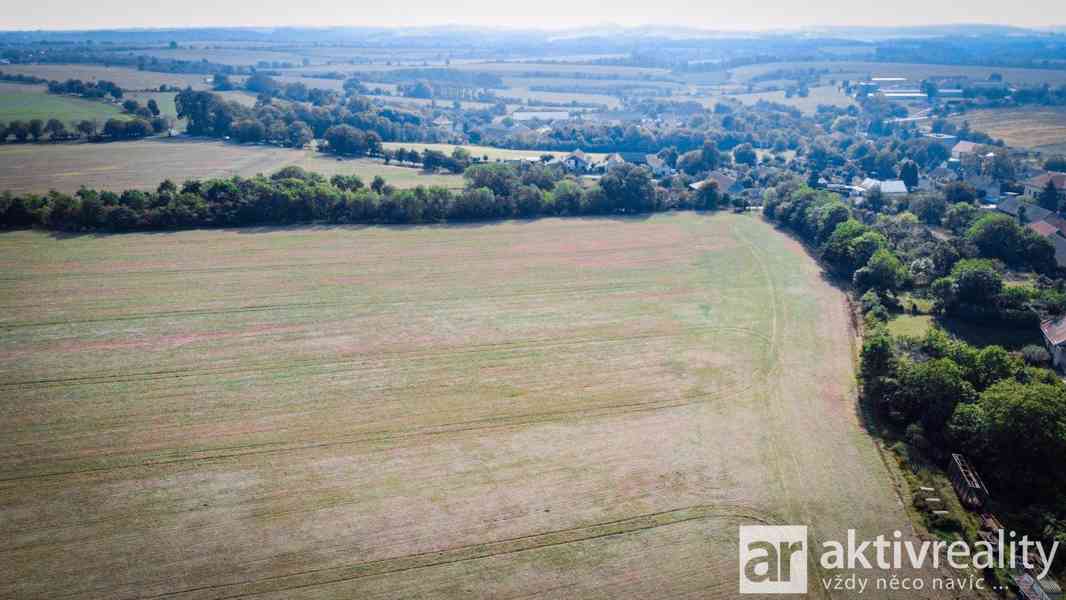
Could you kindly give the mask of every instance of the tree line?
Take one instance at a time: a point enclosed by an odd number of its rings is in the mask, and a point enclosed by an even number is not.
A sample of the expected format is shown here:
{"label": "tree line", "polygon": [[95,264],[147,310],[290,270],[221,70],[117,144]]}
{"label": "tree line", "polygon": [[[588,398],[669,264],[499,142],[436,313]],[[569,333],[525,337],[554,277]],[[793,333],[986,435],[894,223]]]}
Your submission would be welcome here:
{"label": "tree line", "polygon": [[339,175],[329,178],[290,166],[270,176],[189,181],[180,186],[166,180],[154,191],[129,190],[121,193],[83,189],[72,195],[60,193],[14,195],[8,192],[0,197],[0,225],[6,228],[38,228],[68,231],[121,231],[292,224],[318,222],[341,224],[410,224],[581,215],[629,215],[679,209],[713,210],[728,204],[728,197],[719,195],[714,185],[707,185],[697,194],[687,189],[669,190],[658,187],[646,169],[630,165],[619,166],[589,188],[555,168],[543,165],[512,166],[504,163],[473,164],[464,174],[466,185],[461,191],[438,187],[395,189],[378,176],[368,185],[357,176]]}
{"label": "tree line", "polygon": [[167,131],[170,125],[169,121],[162,117],[154,117],[149,120],[141,117],[129,119],[113,118],[101,124],[95,120],[79,120],[68,124],[57,118],[43,119],[17,120],[10,123],[0,122],[0,145],[11,139],[17,142],[22,143],[30,141],[38,142],[46,138],[51,141],[69,141],[83,139],[93,142],[113,141],[139,139]]}

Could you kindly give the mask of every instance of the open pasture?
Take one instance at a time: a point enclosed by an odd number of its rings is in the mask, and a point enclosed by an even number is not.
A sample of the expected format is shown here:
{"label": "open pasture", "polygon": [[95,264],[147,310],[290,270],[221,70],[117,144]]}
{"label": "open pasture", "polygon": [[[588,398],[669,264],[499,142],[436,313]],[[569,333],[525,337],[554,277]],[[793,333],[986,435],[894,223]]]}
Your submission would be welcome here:
{"label": "open pasture", "polygon": [[248,177],[259,173],[270,174],[286,166],[294,165],[329,176],[336,174],[353,174],[361,176],[368,182],[378,174],[397,188],[437,185],[448,187],[462,187],[462,176],[423,173],[417,169],[388,165],[370,159],[349,159],[343,160],[306,150],[298,150],[267,146],[253,146],[180,138],[157,138],[139,141],[104,144],[24,144],[0,146],[0,191],[43,193],[53,189],[71,194],[81,186],[117,191],[128,189],[154,189],[164,180],[182,181],[239,175]]}
{"label": "open pasture", "polygon": [[[574,219],[432,227],[315,227],[93,236],[53,236],[40,232],[0,233],[0,392],[5,399],[0,469],[1,596],[21,599],[163,597],[177,600],[235,598],[736,598],[738,524],[810,524],[812,546],[856,528],[862,538],[910,529],[885,465],[857,419],[848,307],[799,245],[752,215],[687,213],[628,219]],[[813,568],[811,593],[825,598]]]}
{"label": "open pasture", "polygon": [[59,95],[48,94],[43,86],[4,83],[0,83],[0,122],[6,123],[17,120],[27,121],[33,119],[47,120],[55,117],[68,125],[74,120],[103,120],[122,116],[122,109],[116,105],[106,102]]}

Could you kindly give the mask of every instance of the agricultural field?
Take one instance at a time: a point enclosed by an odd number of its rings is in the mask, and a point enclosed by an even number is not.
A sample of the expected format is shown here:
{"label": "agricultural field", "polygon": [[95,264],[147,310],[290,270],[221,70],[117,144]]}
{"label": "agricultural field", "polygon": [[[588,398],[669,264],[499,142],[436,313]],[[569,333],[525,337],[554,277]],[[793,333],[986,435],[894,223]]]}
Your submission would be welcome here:
{"label": "agricultural field", "polygon": [[[559,157],[563,157],[569,154],[568,152],[555,152],[536,150],[517,150],[475,145],[464,145],[460,147],[467,150],[475,157],[487,157],[489,161],[521,159],[523,158],[538,157],[548,154]],[[450,155],[457,146],[448,144],[395,142],[387,142],[382,145],[387,149],[394,150],[400,148],[413,149],[421,151],[428,149],[440,151]],[[585,153],[594,160],[601,160],[608,155],[601,153]]]}
{"label": "agricultural field", "polygon": [[616,109],[621,107],[622,103],[619,97],[602,94],[589,94],[574,92],[549,92],[532,90],[528,87],[516,86],[498,92],[498,95],[510,98],[521,98],[531,106],[539,102],[564,103],[576,102],[584,104],[593,104],[605,106],[609,109]]}
{"label": "agricultural field", "polygon": [[254,66],[260,61],[293,63],[300,64],[303,59],[302,55],[291,52],[266,49],[226,48],[204,47],[200,48],[187,48],[148,50],[140,52],[141,54],[162,59],[189,61],[196,61],[207,60],[214,63],[238,66]]}
{"label": "agricultural field", "polygon": [[1066,107],[1020,107],[1007,109],[991,109],[969,112],[953,118],[956,123],[969,122],[972,129],[987,133],[995,138],[1003,139],[1008,145],[1036,150],[1051,154],[1066,153]]}
{"label": "agricultural field", "polygon": [[857,417],[849,308],[799,244],[752,215],[681,213],[640,218],[558,219],[437,227],[305,227],[117,235],[54,235],[29,231],[0,234],[0,386],[7,401],[0,459],[0,533],[6,541],[0,596],[23,598],[169,597],[176,600],[230,598],[734,598],[737,590],[737,525],[810,523],[812,546],[854,527],[863,538],[910,527],[891,474]]}
{"label": "agricultural field", "polygon": [[308,150],[298,150],[267,146],[240,145],[183,138],[156,138],[139,141],[104,144],[15,144],[0,146],[0,191],[43,193],[53,189],[71,194],[83,185],[90,188],[120,191],[127,189],[153,189],[166,178],[180,183],[185,180],[273,173],[285,166],[295,165],[329,176],[336,174],[356,174],[369,181],[376,175],[382,176],[392,185],[399,188],[436,185],[455,188],[464,185],[461,175],[426,174],[416,169],[396,166],[368,159],[341,160]]}
{"label": "agricultural field", "polygon": [[830,73],[822,76],[822,82],[827,84],[830,79],[834,79],[838,82],[844,79],[856,80],[871,77],[903,77],[914,83],[933,76],[949,77],[954,76],[965,76],[980,80],[985,79],[992,73],[1001,73],[1005,80],[1015,84],[1035,85],[1045,83],[1058,85],[1066,83],[1066,70],[1010,68],[924,64],[839,61],[817,61],[813,62],[791,62],[769,63],[740,67],[730,70],[733,82],[746,83],[753,77],[780,69],[828,69]]}
{"label": "agricultural field", "polygon": [[809,115],[815,114],[819,105],[827,105],[845,108],[855,104],[854,100],[844,94],[834,86],[811,87],[807,97],[794,96],[790,98],[786,97],[785,90],[744,94],[734,94],[704,99],[704,105],[713,106],[721,98],[727,98],[736,100],[748,105],[753,105],[762,100],[792,106]]}
{"label": "agricultural field", "polygon": [[22,120],[57,118],[67,124],[76,120],[103,120],[122,116],[121,108],[111,103],[72,97],[48,94],[43,86],[4,83],[0,83],[0,121],[7,122]]}
{"label": "agricultural field", "polygon": [[79,79],[85,81],[110,80],[125,90],[135,91],[156,90],[162,85],[180,88],[208,89],[210,85],[205,82],[205,75],[165,73],[138,70],[130,68],[83,64],[66,65],[60,64],[14,64],[1,66],[0,70],[6,73],[31,75],[51,80],[64,81],[68,79]]}

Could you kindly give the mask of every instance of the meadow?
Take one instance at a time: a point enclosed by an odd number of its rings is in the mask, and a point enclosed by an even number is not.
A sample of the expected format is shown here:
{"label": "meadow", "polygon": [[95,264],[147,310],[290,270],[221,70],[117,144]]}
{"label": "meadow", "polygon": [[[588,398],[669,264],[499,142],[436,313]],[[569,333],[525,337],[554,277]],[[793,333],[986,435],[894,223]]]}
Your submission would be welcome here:
{"label": "meadow", "polygon": [[27,121],[33,119],[47,120],[51,118],[58,118],[66,124],[76,120],[103,120],[122,116],[121,107],[105,102],[48,94],[42,86],[4,83],[0,83],[0,122],[8,123],[17,120]]}
{"label": "meadow", "polygon": [[0,146],[0,191],[44,193],[52,189],[72,194],[81,187],[119,191],[130,189],[153,189],[166,179],[180,182],[190,179],[204,179],[239,175],[247,177],[261,173],[270,174],[286,166],[294,165],[329,176],[336,174],[354,174],[364,178],[368,184],[378,174],[397,188],[437,185],[455,188],[464,185],[461,175],[426,174],[417,169],[384,164],[380,161],[365,159],[339,159],[309,150],[299,150],[268,146],[240,145],[218,141],[198,140],[187,138],[157,138],[138,141],[103,144],[12,144]]}
{"label": "meadow", "polygon": [[57,235],[28,231],[0,234],[0,390],[7,402],[0,445],[0,534],[6,539],[0,596],[23,598],[169,597],[179,600],[229,598],[734,598],[737,590],[737,525],[809,523],[812,545],[855,527],[863,537],[910,528],[892,476],[857,417],[849,308],[801,246],[753,215],[679,213],[642,218],[561,219],[433,227],[307,227],[118,235]]}

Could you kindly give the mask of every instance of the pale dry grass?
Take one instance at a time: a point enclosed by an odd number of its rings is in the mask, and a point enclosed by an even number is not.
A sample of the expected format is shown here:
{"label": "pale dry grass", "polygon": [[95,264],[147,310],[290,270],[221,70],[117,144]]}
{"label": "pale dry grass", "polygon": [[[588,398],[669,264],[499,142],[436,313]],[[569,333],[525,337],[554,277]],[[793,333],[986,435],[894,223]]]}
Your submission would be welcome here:
{"label": "pale dry grass", "polygon": [[736,597],[736,526],[748,523],[810,524],[815,543],[853,527],[868,536],[909,528],[880,457],[856,418],[851,341],[843,295],[826,284],[802,248],[753,216],[677,214],[640,219],[556,219],[474,226],[402,228],[323,227],[62,238],[31,232],[1,234],[0,389],[7,406],[0,443],[0,596],[26,598],[172,597],[177,598],[563,598]]}

